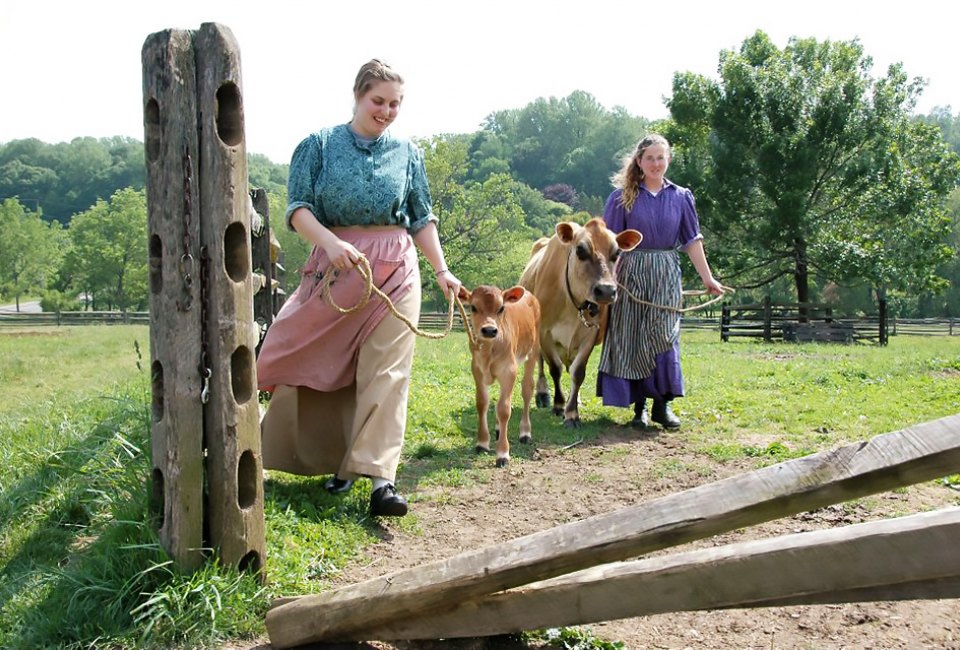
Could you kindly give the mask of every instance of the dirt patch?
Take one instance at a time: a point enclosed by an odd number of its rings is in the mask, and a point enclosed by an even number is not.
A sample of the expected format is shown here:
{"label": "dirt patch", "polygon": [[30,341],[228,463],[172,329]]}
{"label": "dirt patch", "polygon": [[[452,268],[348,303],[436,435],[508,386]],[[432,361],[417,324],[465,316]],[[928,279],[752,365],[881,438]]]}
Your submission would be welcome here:
{"label": "dirt patch", "polygon": [[[414,486],[400,477],[400,489],[410,497],[417,527],[383,520],[382,542],[368,549],[367,556],[345,568],[338,583],[349,584],[501,542],[597,514],[610,513],[638,503],[755,469],[753,458],[721,463],[690,451],[682,430],[671,432],[612,427],[596,442],[561,448],[540,447],[527,458],[515,459],[506,469],[480,470],[487,481],[461,488]],[[960,600],[941,600],[766,608],[666,614],[585,625],[596,638],[621,642],[629,649],[766,649],[960,649]],[[931,481],[924,484],[810,512],[687,545],[682,550],[838,526],[960,505],[960,492]],[[456,641],[370,643],[343,647],[383,650],[411,650],[503,648],[530,648],[513,639],[493,638]],[[261,639],[255,649],[268,650],[268,639]]]}

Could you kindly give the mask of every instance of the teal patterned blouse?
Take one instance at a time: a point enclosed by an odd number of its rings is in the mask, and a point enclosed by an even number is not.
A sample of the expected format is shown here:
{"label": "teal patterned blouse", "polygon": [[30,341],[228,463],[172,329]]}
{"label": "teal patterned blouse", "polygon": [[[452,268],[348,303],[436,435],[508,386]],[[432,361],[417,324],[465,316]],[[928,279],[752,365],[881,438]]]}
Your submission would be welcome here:
{"label": "teal patterned blouse", "polygon": [[300,207],[307,207],[324,226],[401,225],[413,236],[431,221],[439,221],[434,214],[422,154],[419,148],[408,140],[394,137],[387,131],[374,141],[366,141],[356,136],[347,123],[309,135],[295,149],[289,169],[286,219],[289,227],[291,214]]}

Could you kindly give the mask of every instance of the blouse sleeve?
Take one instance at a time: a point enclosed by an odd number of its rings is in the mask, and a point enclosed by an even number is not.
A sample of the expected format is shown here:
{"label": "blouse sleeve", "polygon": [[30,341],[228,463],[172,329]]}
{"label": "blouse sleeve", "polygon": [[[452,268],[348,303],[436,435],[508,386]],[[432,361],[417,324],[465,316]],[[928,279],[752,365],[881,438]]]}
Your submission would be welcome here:
{"label": "blouse sleeve", "polygon": [[625,210],[620,202],[621,190],[616,190],[608,196],[605,206],[603,218],[606,226],[615,233],[619,233],[626,229],[626,215]]}
{"label": "blouse sleeve", "polygon": [[681,214],[679,234],[680,250],[684,251],[695,241],[703,238],[700,228],[698,215],[695,206],[695,200],[692,192],[688,189],[684,189],[681,193]]}
{"label": "blouse sleeve", "polygon": [[303,140],[297,147],[293,153],[289,169],[287,190],[288,196],[288,203],[285,216],[288,228],[292,228],[290,221],[293,212],[302,207],[308,208],[319,220],[321,214],[314,191],[315,183],[318,178],[322,167],[321,142],[319,134],[312,134]]}
{"label": "blouse sleeve", "polygon": [[424,228],[430,222],[439,222],[438,217],[433,213],[431,196],[427,179],[422,152],[417,146],[411,143],[410,148],[411,167],[410,176],[410,184],[406,202],[406,208],[409,220],[408,232],[413,236]]}

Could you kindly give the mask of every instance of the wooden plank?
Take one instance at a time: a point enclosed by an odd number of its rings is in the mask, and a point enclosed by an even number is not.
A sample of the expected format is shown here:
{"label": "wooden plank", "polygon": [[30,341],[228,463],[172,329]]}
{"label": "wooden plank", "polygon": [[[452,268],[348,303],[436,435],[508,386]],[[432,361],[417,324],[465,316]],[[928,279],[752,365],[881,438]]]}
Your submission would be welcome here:
{"label": "wooden plank", "polygon": [[154,315],[150,325],[150,344],[152,389],[151,428],[152,460],[152,503],[160,518],[160,542],[181,568],[191,570],[202,564],[203,530],[203,483],[201,383],[198,368],[200,356],[199,261],[199,193],[195,173],[199,165],[196,116],[195,60],[191,34],[183,30],[168,30],[149,35],[142,48],[148,232],[150,311]]}
{"label": "wooden plank", "polygon": [[927,581],[945,580],[952,585],[960,575],[960,558],[955,541],[960,533],[960,507],[937,512],[820,531],[783,536],[595,568],[464,603],[453,610],[433,616],[406,619],[373,629],[358,630],[346,640],[407,640],[489,636],[671,612],[778,605],[846,602],[895,590],[905,582],[917,589]]}
{"label": "wooden plank", "polygon": [[194,37],[197,65],[201,160],[200,187],[201,238],[205,253],[201,255],[206,293],[203,303],[204,351],[209,373],[209,400],[204,410],[209,498],[207,516],[210,541],[222,564],[261,575],[265,552],[261,448],[255,362],[255,351],[259,333],[253,319],[253,297],[250,219],[239,46],[229,28],[216,23],[204,23]]}
{"label": "wooden plank", "polygon": [[266,624],[272,644],[279,649],[316,641],[350,637],[358,632],[409,617],[450,608],[463,601],[605,563],[629,559],[654,551],[770,520],[953,473],[960,467],[960,416],[952,416],[848,446],[781,463],[610,513],[593,517],[450,558],[282,604],[267,613]]}

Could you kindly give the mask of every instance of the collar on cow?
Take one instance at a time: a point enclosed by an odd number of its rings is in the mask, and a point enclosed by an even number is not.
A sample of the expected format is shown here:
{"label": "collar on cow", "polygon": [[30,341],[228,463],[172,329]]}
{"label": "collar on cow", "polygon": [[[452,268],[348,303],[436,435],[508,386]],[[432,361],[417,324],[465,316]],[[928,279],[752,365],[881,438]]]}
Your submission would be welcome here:
{"label": "collar on cow", "polygon": [[597,327],[597,324],[586,319],[585,312],[592,318],[596,318],[600,311],[600,307],[597,303],[586,300],[578,304],[572,292],[569,277],[569,272],[570,260],[575,251],[571,249],[565,268],[565,283],[568,296],[578,312],[581,322],[587,327]]}

